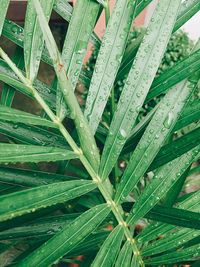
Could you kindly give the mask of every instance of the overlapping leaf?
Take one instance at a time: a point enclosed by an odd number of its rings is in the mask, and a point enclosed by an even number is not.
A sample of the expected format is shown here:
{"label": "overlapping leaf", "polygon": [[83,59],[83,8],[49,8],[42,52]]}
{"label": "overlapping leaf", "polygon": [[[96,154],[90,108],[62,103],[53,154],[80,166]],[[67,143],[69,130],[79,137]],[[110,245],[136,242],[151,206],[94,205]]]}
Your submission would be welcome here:
{"label": "overlapping leaf", "polygon": [[149,26],[145,36],[137,54],[131,70],[129,73],[127,80],[118,104],[118,107],[111,124],[109,134],[106,141],[101,162],[100,173],[105,179],[112,169],[125,143],[136,120],[141,107],[148,92],[161,60],[175,22],[180,1],[162,1],[158,6]]}
{"label": "overlapping leaf", "polygon": [[0,211],[0,219],[1,221],[16,217],[30,212],[34,212],[37,209],[44,208],[58,203],[62,203],[86,193],[92,190],[96,187],[95,184],[89,181],[83,181],[77,180],[75,181],[71,181],[61,182],[43,186],[32,188],[34,189],[29,189],[3,196],[1,196],[1,203],[2,203]]}
{"label": "overlapping leaf", "polygon": [[78,155],[72,151],[64,149],[53,147],[36,146],[30,145],[22,145],[12,144],[0,143],[0,163],[7,163],[28,162],[34,162],[51,161],[55,161],[73,159],[78,157]]}
{"label": "overlapping leaf", "polygon": [[63,256],[68,253],[74,248],[96,228],[106,217],[110,213],[110,209],[107,204],[103,204],[93,208],[89,210],[84,213],[71,223],[67,225],[57,234],[40,247],[18,264],[18,266],[22,267],[28,266],[33,267],[31,266],[45,267],[54,263]]}

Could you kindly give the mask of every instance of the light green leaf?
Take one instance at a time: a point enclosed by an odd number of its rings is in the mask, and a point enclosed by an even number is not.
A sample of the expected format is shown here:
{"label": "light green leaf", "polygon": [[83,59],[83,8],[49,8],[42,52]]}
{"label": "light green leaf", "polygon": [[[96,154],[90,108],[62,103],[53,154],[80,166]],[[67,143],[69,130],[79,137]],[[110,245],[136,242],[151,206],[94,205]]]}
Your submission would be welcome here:
{"label": "light green leaf", "polygon": [[123,245],[123,247],[120,252],[116,261],[115,266],[116,267],[129,267],[134,265],[131,265],[132,250],[132,246],[130,242],[129,241],[125,241],[127,242]]}
{"label": "light green leaf", "polygon": [[33,212],[38,209],[43,208],[54,205],[58,203],[63,203],[69,200],[77,197],[87,193],[92,190],[96,187],[94,183],[90,181],[74,180],[70,181],[62,182],[41,186],[26,190],[10,194],[4,195],[0,197],[1,204],[0,211],[0,221],[7,220],[31,212]]}
{"label": "light green leaf", "polygon": [[51,161],[55,161],[73,159],[78,157],[79,156],[72,151],[64,149],[53,147],[34,146],[32,145],[22,145],[14,144],[0,143],[0,163],[14,163],[21,162],[19,163],[26,162],[34,162]]}
{"label": "light green leaf", "polygon": [[[34,8],[33,1],[35,0],[29,0],[27,5],[25,21],[24,32],[24,56],[26,72],[27,78],[33,81],[37,75],[39,67],[41,57],[43,49],[44,41],[42,32],[40,28],[39,23],[37,19],[37,15]],[[52,10],[54,2],[54,0],[50,0],[46,1],[40,1],[42,6],[44,9],[44,13],[47,20],[49,20]]]}
{"label": "light green leaf", "polygon": [[100,174],[105,179],[112,169],[136,121],[138,114],[148,92],[157,70],[169,39],[176,17],[180,2],[179,0],[175,1],[168,1],[164,0],[158,5],[149,25],[145,36],[137,54],[131,70],[130,71],[120,98],[118,106],[111,124],[109,134],[106,141],[102,157],[100,170]]}
{"label": "light green leaf", "polygon": [[118,225],[110,234],[105,241],[101,247],[100,251],[97,254],[91,266],[92,267],[112,267],[114,264],[117,256],[120,249],[121,244],[124,234],[124,232],[122,226]]}
{"label": "light green leaf", "polygon": [[3,26],[4,24],[4,22],[6,15],[10,0],[1,0],[1,4],[0,15],[0,34],[1,36]]}
{"label": "light green leaf", "polygon": [[26,258],[16,266],[25,267],[36,267],[34,266],[41,267],[45,267],[51,265],[63,256],[70,252],[73,249],[93,231],[97,228],[97,227],[106,217],[109,213],[110,209],[107,204],[102,204],[93,208],[89,210],[84,213],[71,223],[67,225],[57,234],[37,249],[30,255],[26,257]]}
{"label": "light green leaf", "polygon": [[[77,2],[74,8],[65,39],[62,51],[62,59],[67,76],[71,83],[71,84],[74,91],[80,74],[83,61],[85,55],[87,50],[88,44],[90,38],[98,16],[99,10],[99,4],[94,1],[88,0],[83,0]],[[63,99],[62,93],[58,84],[57,103],[57,111],[59,118],[63,119],[67,113],[67,109],[64,104]]]}
{"label": "light green leaf", "polygon": [[27,124],[44,126],[46,127],[57,128],[57,125],[50,121],[41,117],[25,112],[12,108],[0,105],[0,119],[6,121],[10,121],[18,123],[20,122],[21,123]]}
{"label": "light green leaf", "polygon": [[[73,9],[68,0],[55,0],[54,6],[54,10],[64,19],[69,22],[72,16]],[[94,47],[99,47],[101,41],[97,35],[96,35],[94,31],[91,36],[91,37],[90,41],[96,46]]]}
{"label": "light green leaf", "polygon": [[137,1],[133,0],[129,1],[120,0],[117,1],[111,17],[109,20],[99,53],[97,59],[89,90],[86,104],[85,115],[89,121],[89,125],[93,134],[95,133],[102,116],[105,107],[120,65],[127,41],[129,32],[134,18],[135,13],[135,9]]}

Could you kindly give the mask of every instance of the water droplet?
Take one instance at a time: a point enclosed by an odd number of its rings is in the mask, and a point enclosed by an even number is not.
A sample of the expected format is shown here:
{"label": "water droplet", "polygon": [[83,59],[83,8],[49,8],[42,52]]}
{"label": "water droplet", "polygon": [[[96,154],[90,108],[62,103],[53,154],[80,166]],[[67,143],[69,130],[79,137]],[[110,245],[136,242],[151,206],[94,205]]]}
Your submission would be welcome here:
{"label": "water droplet", "polygon": [[174,117],[172,112],[169,112],[166,119],[164,120],[163,124],[165,127],[165,128],[169,129],[171,126],[173,122]]}

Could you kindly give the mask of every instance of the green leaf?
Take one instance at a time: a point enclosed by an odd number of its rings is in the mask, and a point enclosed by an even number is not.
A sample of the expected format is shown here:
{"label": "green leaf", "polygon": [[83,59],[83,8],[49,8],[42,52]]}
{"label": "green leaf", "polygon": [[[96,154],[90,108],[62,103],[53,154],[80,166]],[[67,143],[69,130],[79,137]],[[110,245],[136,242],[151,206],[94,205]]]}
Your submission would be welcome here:
{"label": "green leaf", "polygon": [[185,182],[188,176],[191,167],[190,165],[177,181],[171,188],[167,193],[164,199],[163,201],[162,199],[162,204],[166,207],[172,207],[176,202],[178,198],[178,197],[182,190]]}
{"label": "green leaf", "polygon": [[[69,22],[72,16],[73,9],[68,0],[55,0],[54,6],[54,10],[64,19]],[[97,35],[96,35],[94,31],[91,36],[90,42],[91,41],[94,45],[95,47],[99,47],[101,41]]]}
{"label": "green leaf", "polygon": [[106,141],[102,157],[100,170],[100,174],[105,179],[112,169],[136,121],[138,114],[148,92],[159,65],[169,39],[176,17],[180,1],[168,1],[164,0],[158,5],[150,23],[142,43],[139,49],[132,67],[130,71],[125,85],[119,101],[118,106],[111,124],[109,134]]}
{"label": "green leaf", "polygon": [[[99,10],[99,4],[94,1],[88,0],[84,0],[82,1],[78,1],[74,7],[72,15],[64,42],[62,53],[62,59],[67,76],[71,83],[73,89],[74,91],[80,74],[83,62],[84,57],[86,53],[88,44],[90,38],[98,16]],[[58,115],[62,120],[65,116],[67,114],[67,110],[65,106],[64,106],[62,94],[58,84],[58,92],[57,97],[58,95],[57,102],[57,111]]]}
{"label": "green leaf", "polygon": [[67,79],[59,51],[58,52],[57,46],[48,25],[46,20],[41,6],[38,0],[36,0],[32,3],[34,3],[35,8],[41,28],[43,33],[47,48],[52,59],[54,64],[54,67],[63,96],[66,103],[69,108],[71,117],[73,117],[79,137],[82,149],[94,169],[94,170],[98,170],[99,162],[99,154],[94,138],[91,133],[88,125],[86,119],[85,119],[75,96],[70,81]]}
{"label": "green leaf", "polygon": [[[32,91],[30,87],[23,84],[18,78],[15,74],[6,63],[2,60],[0,60],[0,80],[4,82],[14,88],[18,90],[22,93],[32,98],[33,98],[33,96]],[[38,80],[35,80],[34,85],[34,86],[39,93],[46,101],[52,109],[55,109],[55,91],[44,83]]]}
{"label": "green leaf", "polygon": [[[200,10],[200,5],[198,0],[188,0],[181,3],[178,14],[177,19],[172,32],[174,32],[177,30],[186,22]],[[125,54],[123,58],[122,63],[117,76],[117,81],[123,79],[124,77],[129,71],[133,62],[135,55],[142,40],[144,35],[144,32],[142,32],[135,41],[130,44],[127,48]],[[141,1],[141,5],[144,5],[146,1]],[[137,9],[136,12],[137,14]]]}
{"label": "green leaf", "polygon": [[77,197],[87,193],[92,190],[96,187],[94,183],[90,181],[72,180],[73,181],[60,182],[49,185],[41,186],[26,190],[6,195],[0,197],[1,202],[0,215],[0,221],[4,221],[30,212],[34,212],[35,210],[47,207],[59,203],[63,203],[69,200]]}
{"label": "green leaf", "polygon": [[131,157],[130,161],[122,177],[119,185],[117,189],[115,200],[118,201],[123,201],[133,189],[144,174],[160,149],[169,136],[178,118],[181,111],[184,107],[196,87],[196,83],[193,84],[189,82],[185,81],[179,84],[171,89],[161,101],[158,105],[158,107],[154,115],[145,132],[139,142]]}
{"label": "green leaf", "polygon": [[179,119],[176,124],[173,130],[174,131],[176,131],[190,124],[191,123],[195,122],[199,120],[200,120],[200,100],[195,100],[197,101],[194,101],[184,109],[179,118]]}
{"label": "green leaf", "polygon": [[[139,235],[138,238],[138,242],[147,242],[151,240],[156,239],[158,236],[166,234],[168,232],[173,231],[174,227],[173,225],[161,223],[152,223],[146,227]],[[186,194],[187,198],[175,206],[180,209],[183,209],[195,212],[200,212],[199,202],[200,198],[200,190],[198,191],[197,191],[188,196]]]}
{"label": "green leaf", "polygon": [[0,15],[0,34],[1,36],[3,26],[4,24],[4,22],[6,15],[10,0],[1,0],[1,4]]}
{"label": "green leaf", "polygon": [[27,125],[18,123],[6,122],[0,121],[0,133],[1,133],[16,140],[19,143],[30,144],[35,145],[60,147],[62,148],[64,147],[68,149],[70,148],[67,145],[66,140],[57,132],[50,131],[49,129],[46,129],[39,127],[31,125]]}
{"label": "green leaf", "polygon": [[43,127],[57,128],[57,125],[53,123],[53,122],[38,116],[25,112],[12,108],[0,105],[0,114],[1,118],[0,119],[6,121],[10,121],[18,123],[20,122],[21,123],[27,124],[45,126]]}
{"label": "green leaf", "polygon": [[155,79],[154,80],[150,90],[145,101],[146,102],[161,94],[161,93],[165,93],[169,88],[192,75],[193,73],[199,69],[200,59],[200,49],[199,49],[198,50],[194,52],[187,57],[182,60],[183,61],[178,61],[175,65],[165,71]]}
{"label": "green leaf", "polygon": [[154,160],[151,164],[147,171],[149,171],[153,170],[173,160],[178,157],[187,152],[198,145],[200,142],[200,127],[197,127],[197,128],[181,137],[176,139],[170,143],[162,147]]}
{"label": "green leaf", "polygon": [[[23,48],[24,42],[24,29],[20,26],[12,21],[11,21],[7,19],[6,18],[3,29],[2,34],[4,36],[22,48]],[[42,60],[47,63],[47,64],[52,65],[52,61],[49,56],[48,52],[46,48],[44,48],[43,51],[42,56]]]}
{"label": "green leaf", "polygon": [[[172,132],[174,132],[194,122],[197,122],[200,118],[200,101],[196,100],[191,103],[186,105],[183,109],[180,116],[173,129]],[[147,114],[143,120],[134,127],[122,151],[122,155],[123,155],[130,152],[134,150],[136,146],[144,132],[155,111],[155,109],[152,110],[152,111]],[[107,132],[103,132],[102,135],[107,135]],[[157,105],[156,108],[158,107]]]}
{"label": "green leaf", "polygon": [[[12,104],[15,93],[15,89],[14,88],[9,86],[10,85],[5,84],[2,91],[1,98],[1,104],[7,106],[11,106]],[[13,57],[13,61],[16,65],[17,66],[21,69],[23,69],[24,66],[23,51],[20,47],[16,47],[16,49]]]}
{"label": "green leaf", "polygon": [[7,163],[28,162],[34,162],[51,161],[55,161],[73,159],[78,157],[78,155],[72,151],[64,149],[53,147],[47,147],[28,145],[0,143],[0,163]]}
{"label": "green leaf", "polygon": [[191,247],[174,252],[170,252],[164,255],[155,257],[150,259],[145,260],[145,263],[149,265],[154,265],[169,264],[181,262],[193,260],[196,260],[200,255],[200,248],[199,244]]}
{"label": "green leaf", "polygon": [[18,264],[18,266],[23,267],[27,266],[32,267],[44,267],[49,266],[68,253],[73,249],[95,229],[106,217],[109,213],[110,209],[107,204],[103,204],[93,208],[89,210],[84,213],[71,223],[67,225],[57,234],[36,250],[26,257],[23,261]]}
{"label": "green leaf", "polygon": [[165,165],[161,168],[157,170],[152,180],[145,188],[142,195],[138,198],[134,206],[129,215],[128,220],[129,223],[134,223],[142,217],[158,203],[160,199],[164,197],[167,192],[181,176],[190,165],[198,158],[200,150],[200,146],[197,147],[178,158]]}
{"label": "green leaf", "polygon": [[[27,78],[33,81],[37,75],[39,67],[41,57],[44,43],[43,35],[37,19],[37,16],[33,3],[34,0],[29,0],[27,5],[25,21],[24,32],[24,56],[26,72]],[[46,1],[40,1],[42,6],[44,9],[44,14],[47,20],[49,20],[52,10],[54,2],[54,0],[50,0]]]}
{"label": "green leaf", "polygon": [[101,248],[97,254],[91,266],[94,267],[110,267],[114,265],[116,258],[119,252],[124,233],[122,226],[118,225],[110,234],[105,241],[101,247]]}
{"label": "green leaf", "polygon": [[70,180],[77,180],[78,178],[74,176],[54,174],[56,173],[54,173],[37,171],[25,169],[2,167],[1,165],[0,170],[0,181],[6,183],[11,184],[15,184],[23,186],[31,187],[44,185],[59,182]]}
{"label": "green leaf", "polygon": [[129,241],[125,241],[127,242],[123,245],[123,247],[120,252],[116,261],[115,266],[116,267],[128,267],[133,266],[135,265],[131,265],[132,250],[132,246],[130,242]]}
{"label": "green leaf", "polygon": [[[197,213],[186,210],[156,205],[156,207],[151,210],[146,216],[146,218],[156,221],[160,221],[166,223],[183,227],[191,228],[196,229],[200,229],[200,213]],[[191,223],[192,220],[192,225]]]}
{"label": "green leaf", "polygon": [[197,0],[187,0],[183,2],[182,3],[179,10],[179,14],[175,25],[174,28],[173,32],[175,32],[177,30],[184,24],[193,16],[200,10],[200,2]]}
{"label": "green leaf", "polygon": [[89,90],[86,104],[85,115],[89,121],[89,125],[93,134],[95,133],[102,116],[105,107],[121,62],[127,41],[129,32],[134,18],[135,13],[135,9],[137,1],[133,0],[129,1],[118,0],[116,3],[114,10],[110,19],[109,20],[105,35],[104,35],[100,49],[95,66],[95,70],[93,74]]}
{"label": "green leaf", "polygon": [[74,90],[76,85],[80,73],[83,62],[84,57],[87,50],[88,43],[93,29],[95,25],[99,10],[99,4],[95,3],[95,1],[87,0],[78,1],[74,7],[72,15],[64,42],[62,53],[62,58],[67,75],[71,82]]}
{"label": "green leaf", "polygon": [[[174,232],[170,233],[158,240],[157,240],[143,249],[142,254],[144,256],[150,256],[156,254],[157,254],[180,247],[185,243],[200,235],[200,231],[199,230],[191,229],[176,229]],[[190,223],[191,225],[191,220]]]}
{"label": "green leaf", "polygon": [[56,216],[42,217],[42,219],[37,220],[33,222],[29,223],[26,222],[26,225],[16,227],[15,225],[8,229],[0,232],[0,240],[13,240],[21,238],[35,238],[42,237],[47,239],[48,238],[61,230],[66,224],[70,223],[80,215],[79,213],[76,213],[72,214],[62,215]]}

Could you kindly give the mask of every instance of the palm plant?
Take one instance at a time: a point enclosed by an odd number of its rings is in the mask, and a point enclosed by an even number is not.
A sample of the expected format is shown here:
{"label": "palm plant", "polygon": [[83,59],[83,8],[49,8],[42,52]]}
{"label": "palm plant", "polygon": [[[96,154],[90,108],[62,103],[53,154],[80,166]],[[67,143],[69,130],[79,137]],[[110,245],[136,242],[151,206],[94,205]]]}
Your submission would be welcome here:
{"label": "palm plant", "polygon": [[[171,35],[200,10],[199,0],[165,0],[159,1],[149,24],[143,35],[126,47],[129,33],[134,19],[152,0],[118,0],[110,17],[108,1],[78,0],[73,10],[67,0],[28,0],[24,29],[13,22],[5,19],[9,0],[1,0],[0,19],[0,33],[17,45],[16,52],[11,60],[4,49],[0,47],[0,80],[4,83],[1,98],[0,115],[0,131],[5,136],[0,145],[0,178],[2,191],[0,213],[1,261],[3,265],[44,267],[63,262],[77,262],[76,257],[82,255],[86,258],[78,263],[83,266],[158,266],[188,263],[198,267],[200,254],[199,235],[200,224],[199,207],[200,190],[179,196],[189,174],[199,169],[192,164],[199,159],[200,153],[199,100],[196,96],[199,88],[200,42],[196,44],[190,54],[156,77],[157,71]],[[53,9],[69,23],[61,54],[48,24],[51,13]],[[18,91],[38,103],[42,110],[40,115],[13,108],[13,99]],[[90,79],[82,66],[89,42],[100,47],[94,73]],[[50,86],[37,79],[41,60],[54,68],[55,78]],[[143,104],[164,93],[164,96],[156,106],[144,119],[137,123],[137,118]],[[80,106],[74,92],[78,81],[89,86],[85,109]],[[104,8],[107,26],[103,40],[99,40],[93,31],[98,18]],[[127,77],[118,104],[114,100],[115,84],[126,73]],[[110,123],[104,124],[101,120],[107,101],[110,101]],[[175,140],[173,134],[188,125],[192,125],[191,131]],[[119,164],[124,157],[128,166],[119,173]],[[43,171],[40,162],[47,162]],[[142,226],[142,230],[138,232],[138,225]]]}

